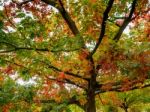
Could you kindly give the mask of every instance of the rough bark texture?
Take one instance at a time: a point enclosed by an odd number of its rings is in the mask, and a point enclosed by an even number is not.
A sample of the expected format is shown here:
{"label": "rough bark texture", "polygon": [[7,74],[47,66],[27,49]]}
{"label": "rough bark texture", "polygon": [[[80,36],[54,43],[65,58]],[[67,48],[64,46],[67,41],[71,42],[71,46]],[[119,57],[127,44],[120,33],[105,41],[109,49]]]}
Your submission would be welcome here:
{"label": "rough bark texture", "polygon": [[94,90],[89,90],[87,97],[86,111],[87,112],[96,112],[95,101],[95,97]]}
{"label": "rough bark texture", "polygon": [[95,97],[91,92],[90,94],[92,95],[88,95],[87,98],[88,101],[86,105],[86,112],[96,112],[95,101]]}
{"label": "rough bark texture", "polygon": [[96,79],[96,75],[94,74],[92,74],[91,79],[89,82],[87,94],[87,101],[86,108],[86,112],[96,112],[95,98],[95,89]]}

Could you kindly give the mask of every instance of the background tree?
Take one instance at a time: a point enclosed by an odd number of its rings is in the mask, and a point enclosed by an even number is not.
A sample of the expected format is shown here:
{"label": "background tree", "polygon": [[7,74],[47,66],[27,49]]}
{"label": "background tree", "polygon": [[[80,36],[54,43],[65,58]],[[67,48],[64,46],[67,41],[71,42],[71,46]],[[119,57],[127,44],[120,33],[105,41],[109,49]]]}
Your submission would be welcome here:
{"label": "background tree", "polygon": [[[16,83],[20,80],[31,80],[33,86],[26,88],[23,97],[19,99],[27,103],[29,107],[41,107],[38,111],[49,111],[57,105],[61,106],[59,111],[63,111],[67,106],[67,105],[74,104],[78,105],[82,109],[87,112],[96,112],[97,95],[111,91],[122,92],[150,86],[149,85],[150,66],[149,21],[149,0],[80,0],[76,1],[72,0],[34,0],[24,1],[15,0],[11,1],[7,1],[1,2],[2,9],[0,13],[0,50],[1,80],[5,82],[6,80],[6,76],[11,78]],[[48,103],[48,106],[40,106],[44,103]],[[12,101],[12,105],[15,105],[14,101]],[[36,88],[35,91],[31,89]]]}

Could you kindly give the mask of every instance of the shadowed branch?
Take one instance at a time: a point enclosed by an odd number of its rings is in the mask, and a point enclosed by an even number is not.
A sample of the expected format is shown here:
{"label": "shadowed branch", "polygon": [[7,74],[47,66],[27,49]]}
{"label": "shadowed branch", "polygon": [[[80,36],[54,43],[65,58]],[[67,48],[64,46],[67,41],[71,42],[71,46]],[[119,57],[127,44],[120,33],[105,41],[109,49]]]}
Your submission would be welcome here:
{"label": "shadowed branch", "polygon": [[117,42],[121,37],[121,36],[123,32],[127,26],[132,20],[132,17],[136,6],[137,0],[133,0],[131,7],[130,14],[129,15],[124,21],[118,32],[113,39],[114,40]]}
{"label": "shadowed branch", "polygon": [[58,72],[64,72],[66,74],[74,77],[77,78],[88,81],[90,79],[86,78],[85,78],[79,75],[80,74],[76,74],[66,71],[64,71],[50,64],[43,61],[42,62],[42,63],[47,65],[48,67],[49,68],[54,70]]}
{"label": "shadowed branch", "polygon": [[[99,87],[95,92],[95,94],[103,93],[112,91],[121,92],[125,92],[121,89],[122,87],[122,85],[111,86],[113,87],[108,89],[110,90],[102,90],[100,87],[107,85],[108,84],[102,84],[100,85],[99,86]],[[136,85],[131,87],[129,87],[131,88],[125,91],[127,91],[136,90],[134,89],[139,89],[143,88],[150,87],[150,83],[146,84],[144,84],[141,86]]]}
{"label": "shadowed branch", "polygon": [[108,18],[108,15],[112,7],[114,0],[109,0],[108,5],[104,13],[103,14],[103,21],[102,22],[100,35],[98,41],[95,46],[93,50],[90,55],[90,57],[95,53],[101,43],[103,38],[105,34],[106,26],[106,22]]}
{"label": "shadowed branch", "polygon": [[82,88],[80,89],[85,89],[86,91],[87,88],[83,86],[82,86],[79,84],[75,83],[75,82],[70,80],[70,79],[65,78],[61,80],[54,78],[53,78],[46,76],[49,80],[56,81],[57,82],[69,84],[74,85],[77,87]]}

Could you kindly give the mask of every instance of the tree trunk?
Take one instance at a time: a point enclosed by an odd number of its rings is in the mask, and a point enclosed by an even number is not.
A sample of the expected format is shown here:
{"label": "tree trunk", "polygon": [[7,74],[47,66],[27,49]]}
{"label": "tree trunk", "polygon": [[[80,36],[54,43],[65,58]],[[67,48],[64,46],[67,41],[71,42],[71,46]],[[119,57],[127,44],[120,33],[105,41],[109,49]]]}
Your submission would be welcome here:
{"label": "tree trunk", "polygon": [[126,112],[128,112],[128,105],[126,105],[126,99],[125,97],[125,102],[123,103],[121,108]]}
{"label": "tree trunk", "polygon": [[125,112],[128,112],[128,108],[124,108]]}
{"label": "tree trunk", "polygon": [[95,95],[93,91],[90,91],[87,96],[87,101],[86,108],[86,112],[96,112],[95,98]]}
{"label": "tree trunk", "polygon": [[87,100],[85,112],[96,112],[95,98],[95,88],[96,78],[94,74],[93,74],[90,81],[89,82],[87,94]]}

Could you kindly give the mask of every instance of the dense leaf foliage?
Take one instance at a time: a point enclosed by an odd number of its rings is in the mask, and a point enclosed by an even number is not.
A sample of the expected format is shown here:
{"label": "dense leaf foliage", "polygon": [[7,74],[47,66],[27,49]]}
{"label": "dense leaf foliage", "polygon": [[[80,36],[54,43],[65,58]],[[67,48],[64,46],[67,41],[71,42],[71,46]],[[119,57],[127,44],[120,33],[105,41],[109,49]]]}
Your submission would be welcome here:
{"label": "dense leaf foliage", "polygon": [[5,112],[13,111],[14,112],[18,111],[25,112],[76,112],[80,111],[93,112],[100,111],[100,110],[108,112],[125,111],[149,111],[150,99],[149,90],[150,82],[150,14],[149,7],[150,2],[147,0],[21,0],[12,0],[8,1],[0,1],[0,111]]}

